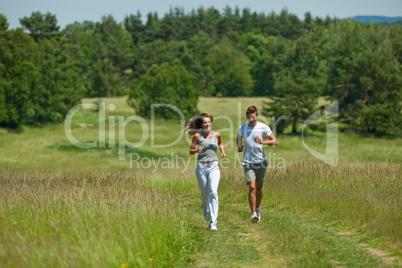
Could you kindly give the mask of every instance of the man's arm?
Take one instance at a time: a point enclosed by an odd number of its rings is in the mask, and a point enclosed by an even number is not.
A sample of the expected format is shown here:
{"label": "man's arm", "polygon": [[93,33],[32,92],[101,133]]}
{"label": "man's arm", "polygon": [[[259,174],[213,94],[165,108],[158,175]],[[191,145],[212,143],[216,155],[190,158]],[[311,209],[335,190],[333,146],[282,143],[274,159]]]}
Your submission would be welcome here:
{"label": "man's arm", "polygon": [[260,144],[271,146],[277,146],[278,144],[278,143],[273,133],[268,136],[269,140],[263,140],[259,137],[257,135],[256,140],[256,142]]}
{"label": "man's arm", "polygon": [[244,145],[242,145],[242,136],[238,134],[237,136],[236,143],[237,141],[238,152],[243,152],[244,148]]}

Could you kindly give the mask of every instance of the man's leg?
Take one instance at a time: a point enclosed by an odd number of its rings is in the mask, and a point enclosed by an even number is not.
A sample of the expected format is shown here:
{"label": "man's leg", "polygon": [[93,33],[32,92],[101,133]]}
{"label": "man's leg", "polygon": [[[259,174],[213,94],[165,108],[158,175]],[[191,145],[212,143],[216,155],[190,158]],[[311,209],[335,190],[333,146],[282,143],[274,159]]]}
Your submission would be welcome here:
{"label": "man's leg", "polygon": [[266,161],[264,161],[258,168],[256,171],[256,212],[258,217],[258,221],[256,222],[260,222],[261,220],[261,216],[260,207],[263,194],[263,189],[264,181],[267,165]]}
{"label": "man's leg", "polygon": [[[249,192],[248,196],[250,208],[252,213],[255,212],[256,202],[256,185],[255,181],[250,181],[248,182],[249,188]],[[260,201],[261,203],[261,198]]]}
{"label": "man's leg", "polygon": [[266,170],[267,168],[267,162],[265,161],[258,166],[255,171],[256,177],[256,207],[259,208],[260,206],[263,194],[263,188]]}
{"label": "man's leg", "polygon": [[256,200],[256,184],[255,177],[256,179],[255,172],[252,168],[246,167],[244,169],[248,186],[249,186],[249,192],[248,196],[250,208],[252,213],[251,217],[251,221],[254,223],[256,223],[258,221],[258,217],[255,210]]}
{"label": "man's leg", "polygon": [[257,184],[256,185],[256,201],[255,205],[258,209],[260,206],[263,194],[263,186],[261,186]]}

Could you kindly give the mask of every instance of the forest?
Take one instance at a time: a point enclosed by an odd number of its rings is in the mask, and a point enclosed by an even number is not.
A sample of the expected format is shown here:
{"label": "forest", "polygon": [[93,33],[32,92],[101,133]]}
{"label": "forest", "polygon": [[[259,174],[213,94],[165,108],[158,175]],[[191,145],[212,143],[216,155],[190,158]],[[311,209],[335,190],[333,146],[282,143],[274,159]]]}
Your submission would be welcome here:
{"label": "forest", "polygon": [[[327,17],[323,19],[306,13],[303,21],[285,9],[278,14],[272,12],[268,14],[226,6],[222,11],[212,8],[200,8],[187,13],[180,7],[173,8],[160,19],[156,13],[148,13],[144,21],[140,12],[126,16],[121,23],[110,15],[102,17],[100,21],[73,22],[62,29],[58,26],[56,16],[50,13],[33,12],[31,16],[20,19],[21,28],[9,29],[6,16],[0,14],[0,127],[12,130],[25,125],[34,126],[63,121],[67,112],[84,98],[127,96],[127,102],[139,116],[150,116],[150,105],[154,103],[168,103],[179,107],[186,116],[193,116],[197,111],[198,98],[202,96],[229,97],[263,96],[268,98],[262,113],[268,116],[287,116],[281,131],[287,126],[291,126],[291,133],[298,133],[298,125],[317,109],[318,99],[323,97],[330,102],[338,101],[339,115],[336,119],[340,124],[341,130],[373,134],[377,136],[397,136],[401,134],[402,90],[402,24],[364,24],[349,19],[343,20]],[[174,114],[162,111],[159,116],[166,119],[174,118]]]}

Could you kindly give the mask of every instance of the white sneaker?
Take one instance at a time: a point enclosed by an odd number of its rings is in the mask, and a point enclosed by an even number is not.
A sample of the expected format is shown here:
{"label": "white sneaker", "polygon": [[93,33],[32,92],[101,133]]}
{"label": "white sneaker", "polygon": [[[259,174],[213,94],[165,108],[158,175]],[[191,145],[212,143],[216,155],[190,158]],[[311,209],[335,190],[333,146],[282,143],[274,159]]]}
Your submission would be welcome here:
{"label": "white sneaker", "polygon": [[257,223],[259,218],[258,217],[256,212],[253,212],[251,216],[251,222],[253,223]]}
{"label": "white sneaker", "polygon": [[256,212],[258,219],[257,223],[258,222],[262,221],[261,220],[261,218],[260,209],[256,209]]}
{"label": "white sneaker", "polygon": [[205,220],[210,221],[211,220],[209,211],[204,210],[203,213],[204,211],[204,216]]}
{"label": "white sneaker", "polygon": [[212,225],[212,221],[211,221],[208,227],[211,231],[217,231],[218,230],[217,227]]}

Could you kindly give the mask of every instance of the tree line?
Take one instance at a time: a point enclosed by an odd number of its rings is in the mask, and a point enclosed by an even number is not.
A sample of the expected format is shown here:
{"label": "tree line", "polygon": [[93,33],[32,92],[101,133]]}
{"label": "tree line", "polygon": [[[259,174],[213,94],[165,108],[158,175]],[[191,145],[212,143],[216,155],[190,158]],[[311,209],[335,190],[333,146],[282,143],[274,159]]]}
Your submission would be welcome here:
{"label": "tree line", "polygon": [[[221,11],[214,8],[201,8],[185,13],[182,8],[173,8],[160,19],[156,13],[148,13],[144,24],[140,12],[126,16],[120,24],[111,16],[105,16],[98,22],[86,21],[69,24],[63,29],[58,28],[56,16],[48,13],[33,12],[31,16],[20,19],[22,28],[8,29],[7,18],[0,14],[0,127],[16,128],[22,124],[38,125],[48,122],[62,121],[66,112],[84,97],[128,96],[128,103],[135,109],[137,114],[147,116],[150,112],[149,106],[153,103],[169,103],[182,109],[186,117],[196,114],[198,96],[265,96],[271,99],[264,109],[264,114],[272,116],[286,115],[286,120],[279,131],[289,125],[295,134],[298,125],[314,112],[320,96],[339,103],[339,121],[350,129],[384,135],[399,135],[401,131],[402,81],[402,25],[362,24],[352,20],[313,17],[307,12],[302,20],[285,9],[278,13],[258,13],[227,6]],[[174,117],[173,113],[162,109],[158,115],[163,118]]]}

